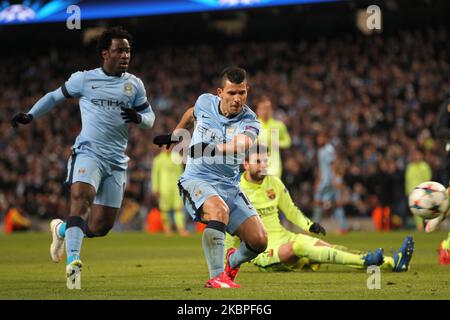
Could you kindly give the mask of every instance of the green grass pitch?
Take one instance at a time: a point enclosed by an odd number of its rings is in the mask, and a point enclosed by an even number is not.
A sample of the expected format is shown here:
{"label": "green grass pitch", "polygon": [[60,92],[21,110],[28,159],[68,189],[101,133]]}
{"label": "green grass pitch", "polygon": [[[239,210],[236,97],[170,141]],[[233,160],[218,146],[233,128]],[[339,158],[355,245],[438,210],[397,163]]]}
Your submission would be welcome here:
{"label": "green grass pitch", "polygon": [[[439,266],[437,262],[437,248],[439,241],[446,237],[446,233],[413,233],[416,245],[410,272],[403,273],[381,272],[381,290],[368,290],[366,283],[369,276],[366,272],[333,265],[323,265],[318,272],[299,271],[284,273],[261,273],[251,264],[243,265],[237,279],[243,288],[232,290],[215,290],[202,288],[207,278],[207,269],[201,246],[201,235],[196,234],[186,238],[177,237],[167,238],[162,235],[150,235],[142,233],[112,233],[103,238],[84,239],[81,257],[85,265],[82,275],[82,289],[70,291],[65,286],[65,263],[52,263],[49,256],[50,233],[32,233],[9,235],[0,234],[0,299],[207,299],[265,299],[269,300],[276,299],[450,299],[450,266]],[[343,245],[357,249],[374,249],[382,246],[387,254],[400,245],[407,232],[374,233],[364,232],[354,232],[344,236],[329,235],[323,238],[329,242]]]}

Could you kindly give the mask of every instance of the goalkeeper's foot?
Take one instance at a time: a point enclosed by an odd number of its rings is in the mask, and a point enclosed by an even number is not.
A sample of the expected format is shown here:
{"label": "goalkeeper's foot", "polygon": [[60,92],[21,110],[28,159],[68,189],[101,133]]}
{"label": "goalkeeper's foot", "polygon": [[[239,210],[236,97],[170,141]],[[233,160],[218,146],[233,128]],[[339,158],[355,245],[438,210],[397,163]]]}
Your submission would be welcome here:
{"label": "goalkeeper's foot", "polygon": [[58,233],[58,230],[59,226],[64,222],[60,219],[53,219],[50,223],[50,229],[52,236],[52,242],[50,248],[50,252],[51,258],[54,262],[58,262],[62,260],[64,253],[64,238],[61,238]]}
{"label": "goalkeeper's foot", "polygon": [[67,264],[66,268],[67,288],[72,290],[73,289],[81,289],[81,276],[82,264],[81,260],[77,257],[75,257],[75,259],[68,264]]}
{"label": "goalkeeper's foot", "polygon": [[444,249],[441,242],[438,247],[439,260],[439,264],[442,265],[450,265],[450,250],[448,249]]}
{"label": "goalkeeper's foot", "polygon": [[233,282],[228,275],[224,272],[222,272],[219,276],[212,279],[208,280],[204,286],[206,288],[240,288],[240,285]]}
{"label": "goalkeeper's foot", "polygon": [[414,250],[414,241],[412,237],[413,236],[407,236],[404,240],[402,245],[400,248],[392,257],[394,261],[394,265],[393,272],[402,272],[407,271],[409,270],[409,266]]}
{"label": "goalkeeper's foot", "polygon": [[366,266],[370,266],[374,265],[378,266],[382,265],[384,260],[383,249],[379,248],[380,249],[376,249],[373,253],[369,251],[364,257],[364,265]]}

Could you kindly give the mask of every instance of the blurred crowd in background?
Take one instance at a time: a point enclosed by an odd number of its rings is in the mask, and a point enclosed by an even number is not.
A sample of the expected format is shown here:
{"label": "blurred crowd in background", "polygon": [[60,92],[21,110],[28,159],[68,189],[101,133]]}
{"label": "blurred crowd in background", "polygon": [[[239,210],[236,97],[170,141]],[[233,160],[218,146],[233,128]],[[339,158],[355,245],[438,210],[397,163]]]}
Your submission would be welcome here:
{"label": "blurred crowd in background", "polygon": [[[343,180],[341,188],[343,202],[347,216],[370,217],[376,207],[389,207],[396,227],[408,227],[408,218],[406,170],[409,163],[425,161],[431,169],[431,180],[447,184],[442,146],[434,137],[433,129],[438,108],[450,91],[450,47],[447,28],[402,31],[394,35],[350,35],[297,42],[239,42],[223,45],[208,44],[168,47],[161,46],[133,51],[130,71],[142,79],[146,87],[148,98],[156,114],[154,129],[144,130],[130,125],[130,138],[127,153],[130,157],[125,205],[146,214],[155,205],[150,181],[153,158],[160,152],[151,142],[155,135],[171,132],[184,111],[195,103],[197,97],[204,92],[216,93],[218,75],[225,66],[238,65],[248,70],[250,89],[248,105],[253,108],[259,96],[270,96],[274,109],[274,118],[285,122],[292,140],[292,147],[282,150],[283,168],[282,178],[298,206],[308,215],[312,215],[314,187],[317,171],[317,148],[314,135],[322,128],[326,128],[338,153],[338,167]],[[77,99],[68,100],[28,126],[13,130],[9,121],[14,113],[28,110],[44,94],[61,86],[74,71],[100,67],[100,59],[94,51],[83,49],[77,52],[68,52],[61,48],[38,56],[23,55],[1,59],[0,66],[3,75],[0,79],[0,215],[13,205],[29,217],[47,219],[67,216],[70,196],[63,186],[70,149],[81,127]]]}

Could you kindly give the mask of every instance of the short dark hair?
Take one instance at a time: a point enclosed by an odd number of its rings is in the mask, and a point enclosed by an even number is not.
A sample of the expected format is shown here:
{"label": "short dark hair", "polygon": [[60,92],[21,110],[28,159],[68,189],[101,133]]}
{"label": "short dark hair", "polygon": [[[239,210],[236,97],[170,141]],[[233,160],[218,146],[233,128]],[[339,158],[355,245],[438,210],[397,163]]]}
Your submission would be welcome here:
{"label": "short dark hair", "polygon": [[117,27],[113,27],[109,28],[102,33],[99,38],[97,44],[97,50],[101,57],[103,49],[104,50],[108,50],[110,47],[112,43],[112,39],[127,39],[131,45],[133,38],[128,32],[121,27]]}
{"label": "short dark hair", "polygon": [[267,101],[271,103],[272,103],[272,102],[271,98],[267,95],[263,95],[261,96],[256,100],[255,105],[257,108],[259,104]]}
{"label": "short dark hair", "polygon": [[225,68],[221,73],[220,78],[220,87],[223,88],[225,83],[227,80],[235,84],[239,84],[245,81],[246,79],[246,74],[247,74],[245,70],[239,67],[235,66]]}
{"label": "short dark hair", "polygon": [[245,160],[248,161],[249,161],[250,155],[257,153],[258,155],[263,154],[269,153],[268,147],[258,142],[254,144],[253,144],[251,148],[246,152]]}

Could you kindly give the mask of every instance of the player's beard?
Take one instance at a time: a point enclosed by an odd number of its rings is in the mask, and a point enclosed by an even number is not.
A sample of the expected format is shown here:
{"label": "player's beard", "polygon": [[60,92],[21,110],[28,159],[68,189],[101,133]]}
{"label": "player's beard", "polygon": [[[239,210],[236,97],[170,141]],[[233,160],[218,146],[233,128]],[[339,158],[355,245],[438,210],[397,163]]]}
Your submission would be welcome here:
{"label": "player's beard", "polygon": [[263,181],[266,175],[262,170],[259,170],[255,172],[249,172],[249,174],[252,180],[259,183],[259,182]]}

